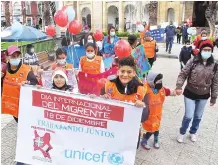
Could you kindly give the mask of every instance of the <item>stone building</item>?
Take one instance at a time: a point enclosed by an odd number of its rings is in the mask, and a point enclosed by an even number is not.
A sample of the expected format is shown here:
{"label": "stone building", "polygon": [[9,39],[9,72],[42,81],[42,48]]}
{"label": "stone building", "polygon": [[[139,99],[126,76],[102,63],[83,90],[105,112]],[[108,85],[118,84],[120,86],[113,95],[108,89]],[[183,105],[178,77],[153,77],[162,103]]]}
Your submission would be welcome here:
{"label": "stone building", "polygon": [[68,1],[64,2],[64,5],[70,6],[74,6],[74,8],[77,14],[77,19],[78,19],[84,24],[82,25],[86,24],[90,26],[93,32],[97,29],[103,29],[103,31],[107,31],[108,27],[112,26],[116,27],[117,30],[122,31],[127,31],[132,32],[136,31],[136,23],[137,21],[142,22],[149,22],[149,16],[148,7],[149,1],[115,1],[110,0],[106,1],[73,1]]}

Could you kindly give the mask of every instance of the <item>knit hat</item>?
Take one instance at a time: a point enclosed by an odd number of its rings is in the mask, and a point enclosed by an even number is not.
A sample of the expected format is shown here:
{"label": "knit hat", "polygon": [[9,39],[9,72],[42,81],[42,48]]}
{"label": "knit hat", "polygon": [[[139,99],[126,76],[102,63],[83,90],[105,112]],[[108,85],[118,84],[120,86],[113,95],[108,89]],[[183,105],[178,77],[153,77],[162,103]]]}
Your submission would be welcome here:
{"label": "knit hat", "polygon": [[64,70],[62,69],[58,69],[54,71],[52,77],[52,83],[54,81],[54,77],[57,75],[60,75],[64,77],[67,85],[68,83],[68,78]]}
{"label": "knit hat", "polygon": [[14,45],[10,45],[12,46],[9,46],[7,50],[8,54],[8,56],[10,56],[14,53],[17,52],[21,53],[20,49],[16,46]]}
{"label": "knit hat", "polygon": [[201,42],[199,47],[200,51],[205,47],[210,47],[212,50],[213,51],[214,46],[212,42],[213,41],[206,39],[208,40],[205,40]]}
{"label": "knit hat", "polygon": [[151,32],[147,31],[145,34],[145,36],[151,37],[151,35],[152,37]]}

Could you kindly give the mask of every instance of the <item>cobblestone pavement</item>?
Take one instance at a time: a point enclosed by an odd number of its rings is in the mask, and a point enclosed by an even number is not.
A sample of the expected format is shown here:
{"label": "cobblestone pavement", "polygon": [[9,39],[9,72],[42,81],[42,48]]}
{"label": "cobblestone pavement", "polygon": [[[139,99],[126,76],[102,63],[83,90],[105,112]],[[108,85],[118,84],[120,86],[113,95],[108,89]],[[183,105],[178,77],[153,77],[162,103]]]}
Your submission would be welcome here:
{"label": "cobblestone pavement", "polygon": [[[184,144],[177,144],[176,139],[183,115],[184,115],[184,110],[183,95],[178,97],[167,97],[165,103],[163,113],[163,117],[160,132],[160,149],[158,150],[152,148],[150,151],[146,151],[141,148],[137,151],[136,160],[135,165],[202,165],[218,165],[218,104],[213,107],[207,106],[201,123],[199,133],[198,131],[199,137],[198,141],[194,143],[189,140],[189,135],[187,134]],[[16,136],[17,126],[14,120],[6,115],[1,115],[2,131],[2,139],[1,144],[2,158],[1,165],[14,165],[15,150]],[[153,70],[159,72],[163,73],[164,77],[164,84],[166,87],[175,88],[175,83],[177,76],[179,72],[179,66],[178,59],[158,58],[156,63],[154,65]],[[151,146],[153,141],[153,136],[150,140]]]}

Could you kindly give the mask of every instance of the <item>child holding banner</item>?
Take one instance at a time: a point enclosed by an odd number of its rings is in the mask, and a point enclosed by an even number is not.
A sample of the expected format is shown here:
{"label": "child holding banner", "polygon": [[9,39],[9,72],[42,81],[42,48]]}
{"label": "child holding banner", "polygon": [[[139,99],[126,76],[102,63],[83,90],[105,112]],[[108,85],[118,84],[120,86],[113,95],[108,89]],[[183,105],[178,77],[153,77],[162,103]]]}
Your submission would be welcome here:
{"label": "child holding banner", "polygon": [[[131,102],[135,103],[135,106],[140,107],[144,107],[145,105],[143,101],[144,97],[146,93],[146,88],[136,77],[136,65],[133,58],[129,56],[130,57],[125,57],[120,60],[119,59],[118,73],[117,71],[118,77],[112,80],[106,82],[105,86],[106,87],[102,88],[101,94],[104,98],[108,98],[122,101]],[[140,132],[139,135],[138,144],[139,146],[140,138]]]}
{"label": "child holding banner", "polygon": [[62,69],[59,69],[55,70],[52,76],[52,80],[53,84],[52,85],[52,89],[60,90],[65,91],[72,91],[72,87],[69,85],[68,84],[68,78],[64,70]]}
{"label": "child holding banner", "polygon": [[160,123],[162,116],[162,111],[163,105],[165,98],[165,96],[176,96],[176,94],[175,90],[171,90],[164,87],[163,88],[162,81],[163,75],[161,74],[154,73],[150,71],[148,74],[147,78],[147,82],[145,85],[147,88],[147,92],[145,96],[145,102],[146,108],[145,112],[149,112],[148,118],[146,121],[142,122],[142,127],[146,132],[147,130],[146,134],[143,134],[143,138],[141,142],[141,146],[146,150],[150,150],[150,146],[148,145],[148,141],[150,137],[154,134],[154,148],[157,149],[160,147],[158,142],[159,134]]}
{"label": "child holding banner", "polygon": [[80,71],[90,74],[97,74],[105,72],[105,69],[103,60],[101,56],[97,56],[96,54],[97,50],[97,48],[96,44],[89,42],[91,43],[87,43],[85,49],[86,47],[86,56],[81,57],[79,67],[79,71]]}
{"label": "child holding banner", "polygon": [[67,58],[67,52],[62,48],[58,48],[56,51],[56,62],[52,64],[51,69],[54,70],[58,67],[61,68],[69,69],[73,69],[73,65],[71,64],[67,64],[66,60]]}

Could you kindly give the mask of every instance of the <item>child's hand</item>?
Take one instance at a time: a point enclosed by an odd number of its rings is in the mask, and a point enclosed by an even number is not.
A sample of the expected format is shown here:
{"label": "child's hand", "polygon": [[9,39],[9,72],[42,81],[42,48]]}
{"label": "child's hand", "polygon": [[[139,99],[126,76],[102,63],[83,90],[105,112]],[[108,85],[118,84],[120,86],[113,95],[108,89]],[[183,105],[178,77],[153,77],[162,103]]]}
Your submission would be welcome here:
{"label": "child's hand", "polygon": [[170,95],[173,96],[177,96],[176,90],[170,90]]}
{"label": "child's hand", "polygon": [[90,99],[91,98],[95,98],[97,96],[94,94],[89,94]]}
{"label": "child's hand", "polygon": [[176,90],[176,95],[181,95],[182,93],[182,89],[176,89],[175,92]]}
{"label": "child's hand", "polygon": [[137,100],[135,104],[136,107],[145,107],[145,103],[139,100]]}
{"label": "child's hand", "polygon": [[107,94],[105,94],[103,95],[99,96],[105,99],[111,99],[111,96]]}
{"label": "child's hand", "polygon": [[37,89],[39,89],[43,86],[40,85],[36,85]]}

